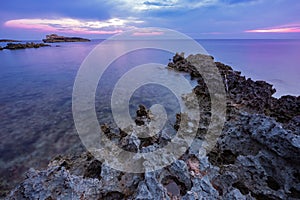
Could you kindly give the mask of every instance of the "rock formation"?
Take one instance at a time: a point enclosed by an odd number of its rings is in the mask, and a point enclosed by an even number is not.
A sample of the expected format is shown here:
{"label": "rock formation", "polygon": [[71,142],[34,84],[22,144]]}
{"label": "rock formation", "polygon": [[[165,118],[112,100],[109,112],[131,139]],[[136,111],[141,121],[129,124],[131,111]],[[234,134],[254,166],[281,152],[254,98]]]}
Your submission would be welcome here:
{"label": "rock formation", "polygon": [[14,44],[16,43],[8,43],[3,49],[15,50],[18,49],[35,48],[44,47],[50,46],[50,45],[42,43],[38,43],[28,42],[24,44],[20,43]]}
{"label": "rock formation", "polygon": [[0,42],[22,42],[18,40],[6,39],[0,39]]}
{"label": "rock formation", "polygon": [[[231,67],[218,62],[215,63],[222,76],[224,85],[227,91],[227,112],[226,121],[221,134],[212,150],[208,152],[202,147],[203,139],[210,123],[211,113],[210,95],[202,77],[190,61],[197,59],[200,65],[214,62],[211,56],[202,55],[190,56],[185,59],[183,54],[176,54],[168,66],[173,69],[189,73],[194,78],[198,80],[198,84],[193,91],[197,96],[201,112],[201,118],[195,139],[187,152],[171,165],[157,171],[138,174],[126,173],[114,170],[96,159],[88,152],[84,152],[80,155],[59,156],[51,161],[46,169],[40,171],[32,169],[27,173],[27,178],[7,196],[7,199],[234,199],[238,200],[263,199],[300,199],[300,193],[300,97],[285,96],[278,99],[271,96],[275,91],[270,84],[263,81],[253,81],[242,76],[240,72],[234,71]],[[164,145],[172,139],[173,135],[169,135],[164,132],[147,139],[134,137],[130,134],[130,129],[115,131],[105,124],[100,127],[106,135],[124,149],[134,152],[140,151],[147,152]],[[139,126],[148,126],[151,119],[149,112],[145,106],[140,105],[137,114],[135,123]],[[174,130],[179,130],[182,121],[186,120],[184,113],[177,113]],[[188,94],[184,99],[187,105],[195,103]]]}
{"label": "rock formation", "polygon": [[91,41],[88,39],[77,37],[71,37],[59,36],[55,34],[50,34],[52,35],[46,35],[46,39],[43,39],[43,42],[45,43],[49,43],[66,42],[87,42]]}

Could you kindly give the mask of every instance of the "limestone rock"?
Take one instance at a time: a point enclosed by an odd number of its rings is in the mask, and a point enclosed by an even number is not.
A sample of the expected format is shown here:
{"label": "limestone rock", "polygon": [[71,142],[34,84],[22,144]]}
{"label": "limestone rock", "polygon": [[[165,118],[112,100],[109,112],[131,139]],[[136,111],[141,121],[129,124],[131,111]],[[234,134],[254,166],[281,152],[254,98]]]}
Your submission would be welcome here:
{"label": "limestone rock", "polygon": [[[270,84],[263,81],[254,81],[241,76],[240,72],[235,71],[229,66],[213,61],[213,57],[206,55],[199,55],[189,56],[187,60],[183,54],[176,54],[168,67],[180,71],[187,72],[199,82],[193,91],[198,99],[193,98],[188,94],[183,97],[188,107],[198,103],[201,113],[198,129],[191,129],[197,133],[192,145],[177,161],[162,169],[141,174],[134,174],[117,171],[106,165],[104,161],[98,161],[89,153],[85,152],[80,155],[66,156],[59,156],[51,161],[47,169],[40,171],[30,170],[25,180],[7,196],[7,199],[128,199],[241,199],[249,200],[256,199],[299,199],[300,195],[300,122],[299,97],[288,96],[277,99],[271,96],[275,91]],[[226,122],[218,139],[211,151],[207,152],[203,145],[211,119],[210,95],[203,79],[192,64],[196,62],[205,70],[213,66],[217,67],[222,77],[227,93],[227,111]],[[138,126],[116,131],[112,130],[107,124],[102,126],[102,131],[115,141],[120,147],[133,152],[149,152],[154,151],[171,141],[174,135],[171,130],[164,130],[155,136],[148,138],[139,138],[136,133],[138,129],[153,132],[148,126],[151,119],[145,106],[140,106],[137,112]],[[188,122],[180,126],[180,122],[186,122],[186,113],[177,113],[175,124],[170,125],[173,131],[181,128],[189,130]],[[213,80],[213,74],[207,74]],[[148,164],[140,160],[144,166]]]}

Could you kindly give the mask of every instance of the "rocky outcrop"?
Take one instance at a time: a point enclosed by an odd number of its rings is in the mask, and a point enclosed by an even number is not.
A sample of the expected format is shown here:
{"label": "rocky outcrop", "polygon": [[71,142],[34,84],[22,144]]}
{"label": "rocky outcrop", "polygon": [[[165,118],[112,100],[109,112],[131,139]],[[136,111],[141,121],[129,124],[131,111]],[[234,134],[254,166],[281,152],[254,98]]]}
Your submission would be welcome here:
{"label": "rocky outcrop", "polygon": [[213,165],[220,167],[220,174],[214,177],[214,182],[222,193],[226,192],[229,188],[234,187],[240,190],[241,194],[249,194],[258,199],[286,199],[295,197],[300,188],[296,186],[299,182],[300,150],[300,137],[292,131],[285,129],[273,119],[260,114],[250,114],[236,110],[229,114],[230,120],[227,121],[215,148],[208,154],[209,160]]}
{"label": "rocky outcrop", "polygon": [[[237,107],[241,110],[251,113],[258,113],[273,117],[279,122],[286,124],[296,117],[300,115],[300,96],[296,97],[292,96],[284,96],[279,99],[277,99],[271,96],[277,91],[272,86],[272,85],[264,81],[254,81],[250,78],[241,75],[241,72],[235,71],[229,66],[219,62],[214,62],[222,76],[225,87],[227,91],[227,95],[228,103]],[[198,85],[195,89],[196,94],[202,96],[209,96],[205,83],[201,76],[194,66],[187,60],[190,58],[184,58],[184,54],[176,54],[173,59],[173,62],[169,63],[168,67],[179,71],[183,71],[189,73],[194,78],[198,79]],[[209,63],[213,62],[213,56],[202,55],[199,62],[204,63]]]}
{"label": "rocky outcrop", "polygon": [[[280,199],[297,198],[299,190],[299,155],[299,138],[291,132],[286,132],[279,124],[269,117],[254,114],[242,113],[231,113],[230,116],[234,116],[238,119],[228,121],[215,149],[206,156],[201,153],[199,146],[195,145],[179,160],[175,162],[170,166],[158,171],[142,174],[129,174],[116,171],[101,163],[88,153],[77,156],[58,157],[51,161],[47,169],[40,171],[31,169],[27,174],[26,180],[10,194],[7,198],[28,199],[45,198],[58,199],[67,198],[80,199],[97,199],[101,198],[112,199],[116,198],[121,199],[200,199]],[[280,141],[284,145],[278,145]],[[288,155],[288,151],[293,153]]]}
{"label": "rocky outcrop", "polygon": [[[286,96],[279,99],[273,98],[272,95],[275,91],[270,84],[263,81],[253,81],[244,77],[229,66],[219,63],[214,63],[213,57],[204,55],[190,56],[186,59],[183,54],[176,54],[168,67],[190,73],[194,79],[199,81],[193,92],[197,95],[198,102],[188,94],[183,97],[187,107],[194,103],[199,104],[201,116],[196,136],[191,146],[179,159],[163,169],[139,174],[127,173],[114,170],[96,159],[89,153],[85,152],[80,155],[59,156],[51,161],[46,169],[40,171],[32,169],[27,173],[27,178],[7,196],[7,199],[234,199],[238,200],[263,199],[300,199],[300,124],[299,97]],[[211,112],[210,95],[202,77],[188,60],[195,62],[196,57],[200,66],[215,64],[221,73],[224,85],[227,91],[227,111],[226,122],[218,139],[212,150],[208,153],[202,145],[210,124]],[[102,131],[121,148],[134,152],[148,152],[164,146],[175,136],[170,131],[163,131],[156,135],[148,138],[139,138],[134,134],[138,128],[149,128],[144,130],[152,131],[149,126],[153,117],[150,111],[144,106],[140,105],[136,113],[135,121],[137,128],[130,128],[118,131],[105,124],[101,126]],[[195,125],[187,123],[188,127],[182,127],[187,118],[185,113],[177,113],[176,122],[172,126],[174,131],[182,128],[186,130]]]}
{"label": "rocky outcrop", "polygon": [[88,39],[77,37],[71,37],[59,36],[55,34],[50,34],[52,35],[47,35],[45,40],[44,38],[43,41],[45,43],[49,43],[66,42],[87,42],[91,41]]}
{"label": "rocky outcrop", "polygon": [[18,40],[6,39],[0,39],[0,42],[22,42]]}
{"label": "rocky outcrop", "polygon": [[29,42],[24,44],[20,43],[16,43],[18,44],[12,43],[8,43],[7,46],[6,45],[3,49],[15,50],[20,49],[33,48],[37,48],[50,46],[50,45],[42,43],[37,43]]}

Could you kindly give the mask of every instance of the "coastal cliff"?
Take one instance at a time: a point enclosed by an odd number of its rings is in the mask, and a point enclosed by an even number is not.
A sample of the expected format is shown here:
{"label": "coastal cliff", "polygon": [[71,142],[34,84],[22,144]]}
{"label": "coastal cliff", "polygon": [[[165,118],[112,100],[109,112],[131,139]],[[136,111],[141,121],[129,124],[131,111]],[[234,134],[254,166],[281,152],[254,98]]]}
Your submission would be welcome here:
{"label": "coastal cliff", "polygon": [[[176,54],[168,65],[169,69],[191,74],[189,75],[198,82],[193,91],[197,98],[202,113],[195,140],[191,146],[182,157],[171,165],[155,172],[140,174],[124,173],[113,169],[96,159],[88,152],[77,155],[58,156],[51,161],[46,169],[42,170],[30,169],[26,175],[27,178],[8,194],[7,199],[237,199],[299,199],[300,195],[300,97],[284,96],[278,99],[271,96],[277,91],[269,84],[264,81],[254,81],[241,75],[241,72],[235,71],[229,66],[219,62],[215,62],[211,56],[203,55],[191,55],[185,58],[183,54]],[[227,100],[226,121],[221,134],[215,146],[210,152],[206,152],[201,146],[204,137],[206,136],[211,117],[211,97],[202,76],[198,72],[192,63],[197,63],[205,67],[212,65],[217,67],[222,77],[227,92],[226,96]],[[151,150],[170,141],[171,136],[164,132],[147,140],[135,137],[131,134],[131,130],[121,130],[117,131],[104,124],[100,128],[109,138],[114,140],[124,149],[135,152]],[[149,126],[149,113],[145,107],[140,105],[136,113],[135,123],[139,126]],[[176,117],[177,121],[174,125],[174,129],[178,130],[181,121],[185,120],[183,113],[178,113]],[[187,93],[185,99],[187,106],[196,102]]]}
{"label": "coastal cliff", "polygon": [[41,40],[45,43],[50,43],[67,42],[90,42],[90,40],[88,39],[77,37],[71,37],[59,36],[55,34],[50,34],[52,35],[48,35],[47,34],[46,39]]}

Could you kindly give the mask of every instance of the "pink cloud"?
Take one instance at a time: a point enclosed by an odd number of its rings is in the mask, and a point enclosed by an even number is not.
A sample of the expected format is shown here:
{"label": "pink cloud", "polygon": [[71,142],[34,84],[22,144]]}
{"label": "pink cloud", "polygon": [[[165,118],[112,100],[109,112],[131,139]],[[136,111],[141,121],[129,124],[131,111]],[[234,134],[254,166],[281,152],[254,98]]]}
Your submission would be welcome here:
{"label": "pink cloud", "polygon": [[65,31],[58,30],[57,32],[71,33],[78,34],[108,34],[106,35],[115,34],[121,33],[124,31],[122,30],[115,30],[111,31],[91,30],[63,30]]}
{"label": "pink cloud", "polygon": [[227,34],[229,33],[217,32],[204,32],[199,34],[208,35],[218,35]]}
{"label": "pink cloud", "polygon": [[163,35],[164,33],[165,32],[157,31],[153,31],[151,32],[135,32],[131,35],[136,36],[150,36]]}
{"label": "pink cloud", "polygon": [[127,29],[135,27],[128,24],[135,23],[140,23],[140,21],[136,21],[133,19],[122,19],[114,18],[103,21],[87,21],[69,18],[63,18],[59,19],[19,19],[6,21],[4,25],[8,27],[24,29],[31,29],[39,31],[56,32],[68,33],[81,34],[115,34],[120,33]]}
{"label": "pink cloud", "polygon": [[260,29],[248,30],[247,30],[244,32],[251,33],[300,33],[300,24],[287,24],[289,25],[285,25],[274,27]]}
{"label": "pink cloud", "polygon": [[4,25],[8,27],[18,28],[23,29],[34,29],[39,30],[52,31],[56,31],[56,29],[55,28],[45,24],[30,24],[17,22],[17,21],[12,20],[10,21],[6,21]]}

